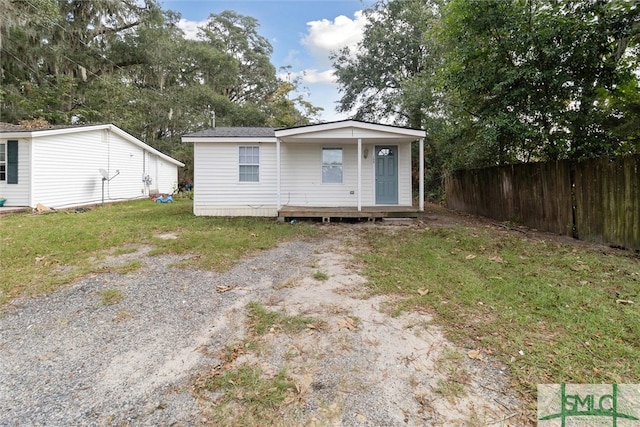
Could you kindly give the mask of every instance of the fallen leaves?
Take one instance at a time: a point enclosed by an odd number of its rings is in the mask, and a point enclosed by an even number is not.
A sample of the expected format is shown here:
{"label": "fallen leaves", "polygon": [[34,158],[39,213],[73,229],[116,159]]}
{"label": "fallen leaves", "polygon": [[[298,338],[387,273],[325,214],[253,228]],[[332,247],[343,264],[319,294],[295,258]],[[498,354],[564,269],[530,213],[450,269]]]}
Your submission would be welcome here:
{"label": "fallen leaves", "polygon": [[353,330],[357,329],[356,320],[351,317],[347,316],[345,317],[337,320],[338,330],[342,330],[345,329],[349,330]]}
{"label": "fallen leaves", "polygon": [[481,362],[483,359],[484,361],[483,356],[480,351],[476,350],[471,350],[467,352],[467,356],[472,359],[476,360],[480,360]]}

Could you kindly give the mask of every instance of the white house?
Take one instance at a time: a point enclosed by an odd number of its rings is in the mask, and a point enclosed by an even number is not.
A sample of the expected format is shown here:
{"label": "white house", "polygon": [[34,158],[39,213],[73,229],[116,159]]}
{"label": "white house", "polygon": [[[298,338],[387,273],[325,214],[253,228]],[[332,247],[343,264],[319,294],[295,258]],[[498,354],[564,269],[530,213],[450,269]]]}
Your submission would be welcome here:
{"label": "white house", "polygon": [[0,197],[6,198],[5,206],[25,206],[34,207],[39,203],[51,208],[63,208],[119,200],[124,200],[145,197],[155,192],[172,194],[178,183],[178,168],[184,164],[156,150],[112,124],[80,126],[51,126],[33,129],[8,124],[0,123]]}
{"label": "white house", "polygon": [[418,206],[414,208],[411,169],[412,142],[419,141],[418,158],[423,158],[423,140],[426,132],[421,130],[349,120],[283,129],[265,128],[214,128],[182,136],[182,141],[194,143],[194,215],[292,217],[298,216],[337,217],[366,217],[396,211],[415,212],[424,210],[424,162],[419,162]]}

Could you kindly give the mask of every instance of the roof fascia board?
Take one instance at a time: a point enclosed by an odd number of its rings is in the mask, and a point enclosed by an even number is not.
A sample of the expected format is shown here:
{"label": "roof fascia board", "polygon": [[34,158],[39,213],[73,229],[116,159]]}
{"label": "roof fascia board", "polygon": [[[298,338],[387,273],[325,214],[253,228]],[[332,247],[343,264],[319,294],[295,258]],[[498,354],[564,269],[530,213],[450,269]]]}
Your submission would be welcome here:
{"label": "roof fascia board", "polygon": [[426,132],[422,130],[398,127],[379,124],[375,124],[350,120],[351,121],[345,121],[320,124],[288,129],[275,130],[276,137],[283,137],[307,134],[312,134],[324,131],[348,128],[355,128],[364,129],[406,136],[413,136],[417,138],[424,137],[426,136]]}
{"label": "roof fascia board", "polygon": [[3,138],[12,138],[19,137],[23,138],[28,137],[33,138],[50,136],[51,135],[61,135],[65,134],[83,132],[91,130],[108,128],[110,125],[100,125],[82,126],[65,128],[49,129],[41,129],[27,130],[4,132],[0,132]]}
{"label": "roof fascia board", "polygon": [[136,138],[114,125],[110,124],[111,125],[106,125],[107,128],[137,146],[166,160],[181,167],[185,167],[185,164],[165,154],[143,142]]}
{"label": "roof fascia board", "polygon": [[183,137],[181,142],[190,142],[195,143],[195,142],[218,143],[276,143],[277,138],[273,137]]}
{"label": "roof fascia board", "polygon": [[0,137],[3,139],[13,139],[28,138],[32,138],[32,132],[18,131],[13,131],[9,132],[2,132],[0,133]]}

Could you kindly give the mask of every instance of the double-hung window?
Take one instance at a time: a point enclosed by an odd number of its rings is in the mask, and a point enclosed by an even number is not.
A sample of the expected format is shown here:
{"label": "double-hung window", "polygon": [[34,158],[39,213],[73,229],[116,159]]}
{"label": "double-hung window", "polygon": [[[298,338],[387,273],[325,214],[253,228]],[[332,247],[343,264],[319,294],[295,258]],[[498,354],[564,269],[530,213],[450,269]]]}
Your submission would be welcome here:
{"label": "double-hung window", "polygon": [[343,152],[342,148],[322,148],[322,183],[343,183]]}
{"label": "double-hung window", "polygon": [[259,182],[259,167],[260,163],[259,158],[259,146],[241,146],[239,149],[239,182]]}

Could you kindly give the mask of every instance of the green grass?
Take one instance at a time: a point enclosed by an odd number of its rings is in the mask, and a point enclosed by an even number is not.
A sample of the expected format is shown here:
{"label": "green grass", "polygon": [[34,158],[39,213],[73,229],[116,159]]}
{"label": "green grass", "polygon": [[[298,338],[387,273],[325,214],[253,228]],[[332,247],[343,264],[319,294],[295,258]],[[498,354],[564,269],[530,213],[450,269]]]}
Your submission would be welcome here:
{"label": "green grass", "polygon": [[[391,235],[370,231],[363,233],[366,250],[359,255],[372,290],[376,293],[403,295],[395,311],[427,308],[444,328],[449,338],[462,347],[480,349],[507,364],[519,390],[533,397],[538,383],[640,383],[640,297],[640,259],[629,252],[602,251],[549,241],[534,240],[490,228],[457,227],[448,229],[410,229]],[[618,303],[617,300],[632,300],[635,304]]]}
{"label": "green grass", "polygon": [[[192,200],[183,199],[169,204],[159,204],[144,200],[96,207],[84,213],[65,211],[43,215],[35,215],[28,213],[12,214],[0,218],[0,269],[2,276],[0,283],[0,306],[14,298],[51,292],[83,275],[100,270],[100,261],[113,249],[115,254],[131,252],[131,245],[150,244],[154,246],[153,254],[169,253],[197,255],[183,264],[207,269],[224,270],[234,265],[242,256],[273,247],[280,242],[297,237],[317,235],[320,230],[303,222],[293,227],[288,224],[277,223],[274,219],[254,218],[233,218],[197,217],[192,214]],[[154,236],[168,231],[178,235],[177,239],[165,240]],[[128,268],[136,268],[131,263]]]}
{"label": "green grass", "polygon": [[290,316],[279,312],[268,310],[263,306],[256,302],[251,302],[247,305],[248,313],[248,327],[257,335],[263,335],[273,330],[274,331],[288,333],[296,333],[306,330],[310,327],[316,327],[319,322],[317,319],[311,317],[297,316]]}
{"label": "green grass", "polygon": [[116,289],[106,289],[99,292],[103,306],[104,305],[114,305],[118,303],[124,299],[124,294],[120,290]]}
{"label": "green grass", "polygon": [[265,376],[258,367],[244,364],[234,368],[213,374],[207,378],[201,378],[201,387],[200,392],[205,391],[220,393],[220,396],[212,407],[207,411],[208,425],[227,426],[281,425],[283,407],[295,399],[296,388],[295,384],[289,377],[285,369],[281,369],[274,377]]}
{"label": "green grass", "polygon": [[316,280],[320,281],[324,281],[328,280],[329,276],[325,273],[321,271],[316,271],[315,273],[314,271],[313,278]]}
{"label": "green grass", "polygon": [[283,415],[289,405],[296,401],[299,392],[294,381],[288,374],[286,369],[282,368],[275,374],[267,375],[256,364],[239,363],[237,359],[245,354],[251,346],[249,341],[227,345],[219,355],[221,362],[208,370],[202,370],[192,378],[192,392],[200,401],[206,421],[206,425],[226,426],[233,427],[264,425],[269,426],[283,425]]}

